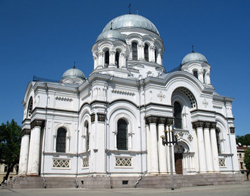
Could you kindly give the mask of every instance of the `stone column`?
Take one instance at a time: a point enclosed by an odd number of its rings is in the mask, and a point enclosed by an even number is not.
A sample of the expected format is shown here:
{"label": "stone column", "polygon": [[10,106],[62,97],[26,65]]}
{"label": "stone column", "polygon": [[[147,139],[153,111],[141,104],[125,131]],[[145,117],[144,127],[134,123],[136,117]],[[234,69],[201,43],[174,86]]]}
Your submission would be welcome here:
{"label": "stone column", "polygon": [[162,140],[161,136],[165,136],[164,130],[166,121],[167,119],[163,117],[161,117],[159,118],[158,131],[158,141],[159,157],[159,169],[160,173],[167,173],[167,168],[166,153],[166,149],[165,145],[162,144]]}
{"label": "stone column", "polygon": [[150,151],[151,156],[150,161],[151,159],[151,172],[154,173],[158,173],[159,171],[158,162],[158,158],[157,141],[157,128],[156,126],[158,118],[156,117],[148,117],[148,119],[150,130],[150,147],[151,153]]}
{"label": "stone column", "polygon": [[115,66],[115,53],[117,52],[113,51],[110,51],[109,54],[109,65],[107,66]]}
{"label": "stone column", "polygon": [[211,135],[210,133],[211,140],[212,156],[213,164],[214,172],[218,172],[220,171],[219,168],[218,152],[217,142],[216,135],[216,123],[214,122],[212,123],[211,124],[211,129],[210,131]]}
{"label": "stone column", "polygon": [[19,169],[19,175],[23,176],[27,174],[28,159],[29,151],[29,146],[30,134],[30,130],[22,130],[22,131],[21,135],[22,133],[21,146],[20,152]]}
{"label": "stone column", "polygon": [[197,137],[198,146],[199,162],[199,167],[200,173],[206,173],[206,163],[204,143],[203,128],[204,122],[198,121],[194,123],[195,129],[196,127]]}
{"label": "stone column", "polygon": [[235,135],[235,127],[230,127],[230,138],[231,144],[230,144],[232,149],[233,157],[232,155],[233,163],[232,169],[234,172],[238,172],[239,170],[239,166],[237,154],[236,140]]}
{"label": "stone column", "polygon": [[152,172],[151,167],[151,148],[150,143],[151,145],[150,134],[150,130],[149,125],[147,119],[146,120],[146,124],[147,138],[147,161],[148,165],[147,163],[148,171],[149,173]]}
{"label": "stone column", "polygon": [[208,172],[212,172],[213,170],[213,166],[211,146],[210,135],[210,122],[205,122],[204,125],[204,136],[205,146],[206,158],[206,162],[207,170]]}
{"label": "stone column", "polygon": [[138,44],[138,60],[144,60],[145,59],[144,54],[144,45],[142,44]]}
{"label": "stone column", "polygon": [[96,147],[97,145],[96,152],[96,163],[97,170],[95,170],[99,173],[105,173],[105,155],[106,157],[105,150],[105,129],[106,129],[105,125],[106,115],[101,113],[97,113],[97,120],[96,129],[96,133],[95,137],[97,138],[97,142]]}
{"label": "stone column", "polygon": [[104,53],[103,52],[99,52],[98,55],[98,66],[104,67]]}
{"label": "stone column", "polygon": [[161,53],[161,49],[158,50],[157,60],[157,64],[162,65],[162,58]]}
{"label": "stone column", "polygon": [[35,176],[39,175],[40,157],[40,149],[41,143],[40,145],[41,137],[41,129],[43,128],[44,122],[43,120],[34,120],[31,124],[31,133],[30,140],[28,166],[28,170],[27,175],[34,176]]}

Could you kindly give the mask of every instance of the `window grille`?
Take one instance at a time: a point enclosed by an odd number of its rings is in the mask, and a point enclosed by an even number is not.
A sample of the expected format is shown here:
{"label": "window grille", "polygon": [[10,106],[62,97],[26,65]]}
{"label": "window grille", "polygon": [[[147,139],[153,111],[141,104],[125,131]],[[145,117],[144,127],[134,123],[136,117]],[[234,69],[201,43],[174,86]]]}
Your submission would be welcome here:
{"label": "window grille", "polygon": [[116,157],[116,166],[129,167],[133,166],[132,165],[132,158],[128,157]]}
{"label": "window grille", "polygon": [[225,158],[220,158],[219,161],[219,166],[222,167],[226,167],[225,160]]}
{"label": "window grille", "polygon": [[68,159],[53,159],[53,168],[70,168],[70,160]]}
{"label": "window grille", "polygon": [[83,158],[82,161],[82,167],[89,167],[89,157],[85,157],[87,158]]}

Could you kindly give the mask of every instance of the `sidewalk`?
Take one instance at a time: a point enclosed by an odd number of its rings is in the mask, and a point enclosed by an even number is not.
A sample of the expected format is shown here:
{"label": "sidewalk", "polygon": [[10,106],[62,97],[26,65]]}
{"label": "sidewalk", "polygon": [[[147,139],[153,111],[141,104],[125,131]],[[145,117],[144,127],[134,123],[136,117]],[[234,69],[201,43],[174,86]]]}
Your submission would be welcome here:
{"label": "sidewalk", "polygon": [[168,195],[181,196],[222,196],[250,196],[250,181],[246,181],[241,184],[231,185],[209,186],[186,187],[179,189],[172,190],[168,189],[144,189],[140,188],[132,189],[133,188],[125,189],[127,188],[121,189],[63,189],[13,189],[15,190],[9,189],[0,189],[0,196],[19,196],[17,195],[24,196],[67,196],[71,195],[78,196],[94,196],[98,195],[105,196],[118,196],[125,195],[123,196],[132,195],[141,195],[146,196],[144,195],[164,196]]}

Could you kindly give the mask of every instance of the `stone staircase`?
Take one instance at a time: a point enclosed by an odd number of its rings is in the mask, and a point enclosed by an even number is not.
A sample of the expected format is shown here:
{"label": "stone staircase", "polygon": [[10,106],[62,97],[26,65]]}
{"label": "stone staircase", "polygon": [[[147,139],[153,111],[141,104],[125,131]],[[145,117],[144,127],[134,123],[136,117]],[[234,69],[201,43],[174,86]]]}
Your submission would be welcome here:
{"label": "stone staircase", "polygon": [[[134,177],[111,177],[107,176],[87,177],[78,177],[77,180],[73,177],[46,177],[44,182],[42,177],[19,177],[15,180],[8,182],[7,188],[19,189],[20,188],[44,188],[44,184],[48,188],[88,188],[92,189],[111,188],[171,188],[171,180],[170,175],[156,175],[154,176],[146,175],[140,178],[140,176]],[[174,188],[197,186],[225,185],[228,184],[238,184],[243,182],[243,178],[241,174],[200,174],[196,175],[174,175]]]}

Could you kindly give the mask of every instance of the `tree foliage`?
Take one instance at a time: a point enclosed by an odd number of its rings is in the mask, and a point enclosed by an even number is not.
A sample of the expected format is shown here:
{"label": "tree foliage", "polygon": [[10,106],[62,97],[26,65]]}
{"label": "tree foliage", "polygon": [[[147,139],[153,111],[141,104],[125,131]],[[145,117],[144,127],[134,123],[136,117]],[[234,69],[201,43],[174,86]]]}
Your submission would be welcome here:
{"label": "tree foliage", "polygon": [[2,123],[2,125],[0,125],[0,163],[3,164],[7,165],[8,169],[6,174],[5,179],[8,179],[9,174],[13,169],[19,162],[20,147],[21,135],[21,127],[17,125],[17,124],[12,118],[12,120],[9,124],[8,120],[6,124]]}
{"label": "tree foliage", "polygon": [[250,149],[246,149],[245,151],[244,160],[245,167],[248,169],[250,169]]}
{"label": "tree foliage", "polygon": [[239,143],[242,145],[250,145],[250,134],[248,134],[241,136],[237,135],[236,137],[236,141],[238,145]]}

